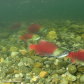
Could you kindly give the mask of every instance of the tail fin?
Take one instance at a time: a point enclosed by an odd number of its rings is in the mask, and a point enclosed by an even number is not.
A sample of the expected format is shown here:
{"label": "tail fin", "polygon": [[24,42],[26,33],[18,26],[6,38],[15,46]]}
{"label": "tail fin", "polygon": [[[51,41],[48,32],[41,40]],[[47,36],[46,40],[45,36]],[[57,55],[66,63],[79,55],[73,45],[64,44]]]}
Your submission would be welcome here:
{"label": "tail fin", "polygon": [[35,49],[35,45],[30,45],[29,48],[31,49]]}
{"label": "tail fin", "polygon": [[23,39],[22,38],[22,37],[23,36],[19,37],[19,40]]}

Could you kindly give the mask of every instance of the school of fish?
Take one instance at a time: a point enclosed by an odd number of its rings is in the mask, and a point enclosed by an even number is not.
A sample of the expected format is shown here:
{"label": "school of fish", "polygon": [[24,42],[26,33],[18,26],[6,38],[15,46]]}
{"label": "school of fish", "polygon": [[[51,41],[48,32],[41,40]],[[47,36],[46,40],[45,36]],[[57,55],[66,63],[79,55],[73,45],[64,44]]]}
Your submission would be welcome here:
{"label": "school of fish", "polygon": [[[30,49],[34,49],[37,55],[38,54],[41,56],[54,57],[58,58],[65,57],[71,58],[72,62],[75,62],[76,58],[78,60],[84,61],[84,50],[81,49],[77,52],[73,52],[60,48],[56,45],[52,43],[47,41],[41,40],[39,44],[30,45],[29,47]],[[20,41],[22,38],[23,41],[27,41],[27,40],[32,38],[35,33],[36,35],[36,33],[40,31],[38,30],[40,30],[42,26],[38,24],[31,24],[31,26],[27,27],[28,33],[27,34],[20,37],[19,36]],[[16,26],[15,24],[14,28]]]}

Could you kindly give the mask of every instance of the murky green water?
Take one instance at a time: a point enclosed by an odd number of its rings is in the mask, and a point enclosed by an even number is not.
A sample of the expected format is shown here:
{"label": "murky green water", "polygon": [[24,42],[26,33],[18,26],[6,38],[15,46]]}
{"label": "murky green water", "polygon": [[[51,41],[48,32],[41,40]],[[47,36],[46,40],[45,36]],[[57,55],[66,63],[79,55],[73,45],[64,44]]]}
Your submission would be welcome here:
{"label": "murky green water", "polygon": [[0,0],[0,22],[9,21],[20,21],[32,19],[44,19],[42,18],[46,19],[44,18],[51,19],[64,19],[79,20],[83,20],[84,18],[84,0],[73,0],[75,1],[71,0]]}
{"label": "murky green water", "polygon": [[[53,83],[60,84],[73,84],[71,83],[78,84],[83,84],[84,82],[84,75],[81,74],[84,74],[84,0],[0,0],[0,84],[19,84],[21,83],[2,83],[5,82],[22,82],[21,84],[55,84]],[[74,64],[72,63],[75,62]]]}

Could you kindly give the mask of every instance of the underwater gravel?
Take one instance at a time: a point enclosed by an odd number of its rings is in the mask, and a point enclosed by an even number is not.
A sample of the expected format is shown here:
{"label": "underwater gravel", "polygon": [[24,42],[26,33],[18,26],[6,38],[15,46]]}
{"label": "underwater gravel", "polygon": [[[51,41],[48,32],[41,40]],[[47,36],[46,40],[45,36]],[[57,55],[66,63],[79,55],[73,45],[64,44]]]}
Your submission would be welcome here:
{"label": "underwater gravel", "polygon": [[[8,81],[13,81],[11,82],[19,81],[23,82],[23,84],[55,84],[53,83],[60,84],[83,84],[84,82],[84,66],[80,66],[79,64],[72,64],[71,60],[69,59],[64,59],[66,58],[61,59],[57,59],[53,57],[50,58],[44,57],[35,56],[34,53],[29,52],[26,52],[26,50],[25,46],[26,46],[24,42],[18,43],[14,42],[17,41],[15,37],[13,35],[9,43],[8,38],[5,42],[4,38],[0,43],[1,43],[0,48],[0,80],[5,82]],[[63,27],[61,28],[63,29],[61,30],[57,28],[56,33],[58,39],[56,39],[56,44],[58,44],[58,46],[66,48],[71,51],[77,51],[80,47],[81,46],[84,50],[84,37],[81,32],[83,31],[79,30],[81,31],[76,31],[72,33],[69,30],[71,29],[80,28],[82,29],[83,27],[79,25],[73,25],[71,21],[68,20],[68,21],[63,22],[66,24],[61,23],[61,21],[59,25],[52,22],[52,27],[57,27],[58,28]],[[66,27],[68,28],[70,29],[66,29]],[[63,30],[66,30],[63,32],[62,30]],[[5,83],[1,82],[4,84],[7,84]],[[56,28],[52,29],[54,30]],[[60,30],[60,32],[58,32],[59,30]],[[51,22],[46,22],[49,23]],[[50,25],[49,28],[51,27]],[[4,37],[5,39],[5,34]],[[10,44],[11,41],[11,46]],[[84,64],[84,63],[80,63],[83,64]],[[13,45],[14,43],[14,47]],[[13,84],[12,82],[11,84]],[[19,84],[18,82],[17,84]],[[6,44],[8,45],[5,45]],[[23,47],[20,47],[21,46]]]}

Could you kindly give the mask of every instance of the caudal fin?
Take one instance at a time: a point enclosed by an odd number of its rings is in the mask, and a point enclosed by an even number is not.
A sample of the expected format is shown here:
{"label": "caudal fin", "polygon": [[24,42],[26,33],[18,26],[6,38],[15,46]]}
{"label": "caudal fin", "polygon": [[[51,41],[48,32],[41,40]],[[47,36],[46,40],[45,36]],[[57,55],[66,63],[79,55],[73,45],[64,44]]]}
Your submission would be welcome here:
{"label": "caudal fin", "polygon": [[22,38],[22,37],[23,36],[19,37],[19,40],[23,39]]}
{"label": "caudal fin", "polygon": [[30,45],[29,48],[31,49],[35,49],[35,45]]}

